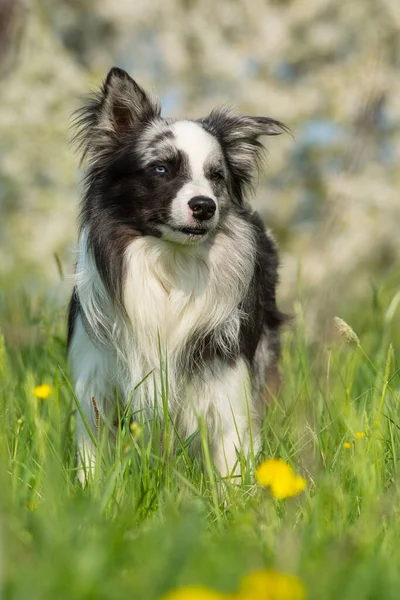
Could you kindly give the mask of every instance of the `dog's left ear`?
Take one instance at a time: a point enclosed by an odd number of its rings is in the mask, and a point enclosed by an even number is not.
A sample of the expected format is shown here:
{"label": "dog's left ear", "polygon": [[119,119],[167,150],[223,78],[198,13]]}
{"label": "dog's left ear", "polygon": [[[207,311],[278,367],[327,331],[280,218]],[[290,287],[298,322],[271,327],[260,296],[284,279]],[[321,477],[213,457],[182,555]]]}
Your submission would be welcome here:
{"label": "dog's left ear", "polygon": [[158,101],[145,92],[125,71],[114,66],[109,72],[100,90],[92,95],[84,106],[76,112],[75,126],[76,130],[75,140],[82,153],[82,159],[88,158],[94,164],[99,164],[99,158],[103,156],[111,156],[123,137],[132,133],[152,120],[160,116],[161,110]]}
{"label": "dog's left ear", "polygon": [[258,138],[262,136],[273,136],[290,131],[282,122],[266,117],[255,117],[237,114],[221,109],[216,109],[202,121],[204,127],[219,140],[224,151],[233,177],[234,192],[239,202],[243,202],[244,188],[250,184],[255,171],[259,168],[265,148]]}

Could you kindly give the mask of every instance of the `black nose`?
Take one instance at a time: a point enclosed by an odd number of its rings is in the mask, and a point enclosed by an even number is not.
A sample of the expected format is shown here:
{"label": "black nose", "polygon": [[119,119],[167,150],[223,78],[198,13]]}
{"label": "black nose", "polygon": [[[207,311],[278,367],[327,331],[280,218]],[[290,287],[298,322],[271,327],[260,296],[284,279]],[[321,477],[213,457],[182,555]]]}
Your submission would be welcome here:
{"label": "black nose", "polygon": [[193,213],[194,219],[201,221],[208,220],[212,218],[216,210],[216,206],[215,202],[211,198],[204,196],[196,196],[189,201],[188,204]]}

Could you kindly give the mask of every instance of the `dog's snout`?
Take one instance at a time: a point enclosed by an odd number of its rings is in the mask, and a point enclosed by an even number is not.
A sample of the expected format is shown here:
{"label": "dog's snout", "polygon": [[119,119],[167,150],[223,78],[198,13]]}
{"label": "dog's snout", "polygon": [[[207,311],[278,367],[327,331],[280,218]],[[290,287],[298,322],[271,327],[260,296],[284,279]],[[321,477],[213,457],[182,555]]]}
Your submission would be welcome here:
{"label": "dog's snout", "polygon": [[197,220],[202,221],[208,220],[212,218],[216,210],[216,204],[213,199],[205,196],[196,196],[189,201],[188,204],[193,213],[193,217]]}

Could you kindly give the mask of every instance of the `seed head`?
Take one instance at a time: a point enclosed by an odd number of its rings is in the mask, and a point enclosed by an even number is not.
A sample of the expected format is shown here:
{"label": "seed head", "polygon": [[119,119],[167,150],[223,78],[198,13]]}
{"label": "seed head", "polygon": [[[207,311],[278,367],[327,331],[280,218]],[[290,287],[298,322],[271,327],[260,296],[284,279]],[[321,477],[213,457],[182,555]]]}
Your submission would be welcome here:
{"label": "seed head", "polygon": [[356,345],[360,345],[360,341],[357,335],[351,327],[351,326],[347,324],[344,320],[339,317],[335,316],[333,320],[335,326],[341,336],[345,337],[348,342],[352,342],[356,344]]}

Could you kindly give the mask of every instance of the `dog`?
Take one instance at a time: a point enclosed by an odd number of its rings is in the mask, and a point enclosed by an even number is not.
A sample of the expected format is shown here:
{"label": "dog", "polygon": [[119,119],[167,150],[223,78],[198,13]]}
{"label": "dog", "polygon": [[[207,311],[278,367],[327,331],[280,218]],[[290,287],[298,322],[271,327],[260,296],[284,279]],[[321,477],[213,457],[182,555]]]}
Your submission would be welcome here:
{"label": "dog", "polygon": [[284,124],[270,118],[236,114],[226,109],[214,109],[207,117],[196,120],[175,120],[162,118],[159,102],[143,90],[123,69],[112,67],[102,86],[76,114],[76,138],[85,169],[85,187],[80,216],[80,232],[75,284],[69,308],[68,327],[68,356],[80,409],[77,415],[77,441],[80,467],[79,476],[83,484],[93,469],[96,456],[95,439],[99,416],[111,429],[117,396],[134,410],[151,415],[162,383],[167,381],[168,412],[181,439],[186,440],[204,422],[213,461],[222,479],[238,473],[238,455],[260,447],[261,425],[268,396],[275,391],[279,376],[280,329],[285,317],[276,304],[278,255],[275,243],[256,212],[252,210],[246,198],[265,151],[260,136],[274,136],[288,130]]}

